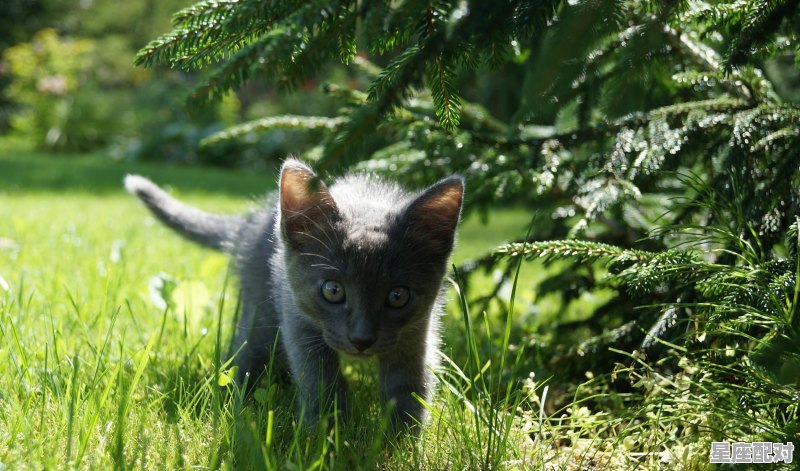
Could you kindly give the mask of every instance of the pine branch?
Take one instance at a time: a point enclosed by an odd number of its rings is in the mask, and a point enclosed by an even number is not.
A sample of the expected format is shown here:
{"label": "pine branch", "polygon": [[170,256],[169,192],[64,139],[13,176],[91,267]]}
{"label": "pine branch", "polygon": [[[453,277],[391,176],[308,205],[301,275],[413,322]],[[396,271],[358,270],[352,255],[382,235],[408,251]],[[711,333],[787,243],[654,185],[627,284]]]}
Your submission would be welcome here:
{"label": "pine branch", "polygon": [[[410,47],[383,69],[380,75],[373,80],[368,92],[369,104],[361,107],[355,111],[331,144],[327,145],[318,165],[320,169],[328,169],[337,164],[351,164],[359,160],[358,154],[352,151],[363,143],[362,138],[373,131],[386,113],[399,105],[408,95],[416,84],[420,82],[419,70],[424,64],[426,59],[435,52],[430,48],[415,46]],[[345,162],[339,162],[346,155]]]}
{"label": "pine branch", "polygon": [[444,64],[441,57],[435,57],[429,66],[428,71],[428,78],[435,109],[436,115],[439,119],[440,123],[445,130],[451,131],[459,126],[460,120],[461,101],[452,79],[452,73]]}
{"label": "pine branch", "polygon": [[713,74],[718,74],[720,82],[723,86],[727,90],[735,96],[749,102],[753,100],[754,95],[745,81],[741,80],[738,73],[730,77],[725,77],[721,74],[722,70],[719,55],[711,48],[699,42],[695,41],[686,33],[677,29],[667,25],[664,30],[668,39],[672,42],[673,46],[678,48],[686,53],[697,65]]}
{"label": "pine branch", "polygon": [[360,91],[344,87],[330,83],[325,83],[322,87],[323,92],[339,99],[349,106],[360,106],[365,104],[368,102],[368,98],[367,94]]}
{"label": "pine branch", "polygon": [[412,38],[415,25],[419,20],[420,12],[426,10],[429,5],[429,0],[407,0],[395,6],[392,2],[378,0],[367,2],[370,6],[364,17],[364,30],[370,52],[380,56],[402,47],[406,47]]}
{"label": "pine branch", "polygon": [[515,33],[522,39],[528,38],[534,34],[540,34],[556,14],[558,10],[563,4],[563,0],[526,0],[518,3],[513,14],[513,24]]}
{"label": "pine branch", "polygon": [[381,71],[379,75],[373,80],[368,89],[368,97],[370,101],[377,102],[379,98],[386,96],[391,90],[407,90],[411,84],[411,79],[418,65],[423,62],[421,55],[421,48],[417,45],[413,45],[407,49],[385,67]]}
{"label": "pine branch", "polygon": [[245,42],[253,36],[248,32],[233,32],[228,30],[223,21],[214,22],[210,21],[201,25],[178,29],[149,43],[137,53],[134,64],[149,67],[161,63],[168,63],[174,66],[194,63],[193,57],[199,54],[205,57],[212,55],[218,57],[224,49],[232,48]]}
{"label": "pine branch", "polygon": [[180,12],[174,17],[175,30],[152,41],[138,52],[135,60],[135,64],[149,67],[159,63],[167,63],[174,67],[181,67],[185,69],[198,68],[208,64],[213,61],[218,62],[226,58],[244,45],[253,41],[296,9],[290,1],[268,6],[259,0],[212,1],[199,3]]}
{"label": "pine branch", "polygon": [[237,51],[211,74],[207,80],[193,91],[190,98],[196,104],[205,103],[220,98],[230,90],[240,86],[255,75],[261,73],[265,73],[270,67],[273,71],[280,63],[276,61],[259,65],[258,58],[273,56],[287,57],[293,52],[293,38],[285,30],[275,29]]}
{"label": "pine branch", "polygon": [[237,6],[247,0],[205,0],[183,9],[175,13],[172,18],[172,22],[175,27],[184,28],[199,26],[207,22],[217,22],[228,16],[235,11]]}
{"label": "pine branch", "polygon": [[204,147],[235,139],[249,134],[266,132],[278,129],[308,130],[324,130],[333,131],[345,122],[344,118],[335,118],[308,116],[285,115],[260,119],[237,125],[211,135],[200,141],[199,146]]}
{"label": "pine branch", "polygon": [[353,58],[352,65],[372,79],[378,76],[383,69],[364,57],[358,55]]}
{"label": "pine branch", "polygon": [[784,20],[790,18],[796,11],[800,4],[800,0],[755,0],[751,4],[745,23],[733,40],[725,55],[725,63],[727,71],[747,63],[755,48],[764,46],[773,39],[779,27]]}
{"label": "pine branch", "polygon": [[174,57],[171,62],[171,66],[180,68],[184,70],[200,69],[213,63],[219,63],[229,58],[237,51],[258,38],[268,28],[252,24],[247,28],[251,33],[244,35],[238,35],[234,34],[218,37],[212,42],[207,42],[203,45],[186,49],[184,54]]}
{"label": "pine branch", "polygon": [[357,14],[349,10],[350,2],[340,2],[336,7],[321,12],[320,18],[328,17],[328,21],[320,21],[317,30],[297,46],[291,60],[281,69],[280,82],[288,88],[293,88],[309,78],[321,68],[323,64],[331,59],[332,45],[336,43],[339,57],[343,63],[347,63],[356,53],[354,39]]}
{"label": "pine branch", "polygon": [[257,39],[241,48],[215,70],[205,83],[193,91],[191,99],[194,103],[198,104],[217,99],[221,97],[230,90],[238,87],[251,78],[258,76],[271,76],[278,79],[279,83],[290,86],[294,85],[302,78],[313,72],[319,65],[319,55],[312,57],[306,57],[298,63],[297,57],[303,49],[298,47],[298,38],[303,36],[302,30],[319,31],[319,25],[325,24],[330,16],[330,11],[324,7],[328,3],[318,0],[305,2],[303,6],[293,11],[277,25]]}
{"label": "pine branch", "polygon": [[701,111],[707,113],[732,113],[738,111],[752,109],[752,105],[744,101],[723,97],[706,100],[701,100],[683,103],[656,108],[647,112],[635,112],[614,121],[591,126],[552,134],[539,138],[510,137],[493,133],[475,132],[474,136],[477,141],[504,147],[514,147],[522,145],[538,148],[546,142],[551,140],[555,140],[566,146],[576,145],[602,137],[610,137],[616,135],[621,129],[642,127],[656,119],[679,118],[696,111]]}
{"label": "pine branch", "polygon": [[798,144],[797,143],[800,136],[800,129],[793,127],[784,127],[771,133],[757,141],[755,143],[752,147],[753,151],[757,152],[762,151],[768,151],[774,148],[782,141],[789,141],[785,144],[790,147],[792,143]]}
{"label": "pine branch", "polygon": [[601,261],[620,263],[642,263],[653,259],[657,254],[652,252],[624,249],[607,244],[578,240],[558,240],[552,241],[512,243],[499,246],[493,252],[494,257],[509,258],[523,257],[527,260],[542,258],[548,262],[559,259],[570,259],[582,263]]}
{"label": "pine branch", "polygon": [[[359,156],[358,150],[362,148],[368,134],[374,132],[383,114],[383,107],[378,103],[369,103],[357,108],[348,118],[332,142],[327,145],[317,167],[322,170],[331,169],[338,165],[345,165],[361,160],[365,156]],[[343,159],[347,161],[341,163]]]}
{"label": "pine branch", "polygon": [[591,263],[602,262],[608,266],[612,274],[610,280],[627,287],[630,292],[639,295],[651,292],[659,286],[668,282],[692,283],[709,277],[725,269],[725,265],[718,265],[699,261],[693,251],[672,249],[660,252],[626,249],[603,243],[572,239],[562,240],[505,244],[498,247],[492,252],[494,257],[511,259],[522,257],[526,260],[543,259],[547,262],[556,260],[567,259],[580,263]]}

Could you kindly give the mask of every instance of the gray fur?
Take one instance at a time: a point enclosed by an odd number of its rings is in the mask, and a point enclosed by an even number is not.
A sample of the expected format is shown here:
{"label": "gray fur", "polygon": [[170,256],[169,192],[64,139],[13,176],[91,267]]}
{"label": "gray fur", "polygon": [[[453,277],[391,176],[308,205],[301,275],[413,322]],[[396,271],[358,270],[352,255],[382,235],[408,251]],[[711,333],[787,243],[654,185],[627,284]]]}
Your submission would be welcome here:
{"label": "gray fur", "polygon": [[[127,189],[141,198],[162,221],[189,239],[230,252],[236,261],[242,288],[242,311],[230,351],[236,354],[240,382],[258,376],[269,362],[276,337],[280,341],[276,361],[286,365],[299,388],[301,409],[312,423],[320,412],[320,392],[346,410],[347,384],[339,369],[339,354],[378,357],[381,400],[395,405],[394,423],[409,425],[426,420],[425,410],[412,393],[429,400],[434,380],[430,371],[438,363],[439,317],[444,303],[442,286],[460,212],[464,184],[459,177],[447,178],[419,194],[408,193],[395,184],[367,175],[352,175],[337,180],[330,186],[311,187],[315,177],[308,167],[296,160],[287,160],[282,167],[278,201],[244,217],[213,216],[178,202],[143,177],[129,176],[125,181]],[[334,280],[344,287],[346,299],[340,305],[325,301],[320,288],[326,280]],[[407,287],[411,294],[407,305],[400,308],[389,307],[386,294],[395,287]]]}
{"label": "gray fur", "polygon": [[176,200],[146,178],[134,175],[127,175],[124,181],[124,185],[129,192],[138,196],[153,213],[166,225],[192,240],[210,248],[225,249],[227,244],[232,240],[242,223],[242,218],[235,216],[221,216],[209,214],[184,204]]}

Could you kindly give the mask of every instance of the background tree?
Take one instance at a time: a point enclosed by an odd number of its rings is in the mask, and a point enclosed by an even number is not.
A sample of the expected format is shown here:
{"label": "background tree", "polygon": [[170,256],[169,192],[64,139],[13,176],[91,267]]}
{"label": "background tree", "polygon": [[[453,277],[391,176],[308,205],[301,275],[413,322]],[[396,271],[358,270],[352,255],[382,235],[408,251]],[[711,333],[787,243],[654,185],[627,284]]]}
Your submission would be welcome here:
{"label": "background tree", "polygon": [[[60,0],[10,0],[4,4],[4,12],[0,20],[0,57],[8,47],[26,40],[34,33],[45,27],[64,11],[64,6]],[[3,92],[10,82],[10,77],[4,71],[7,67],[0,61],[0,131],[5,131],[8,127],[8,120],[11,113],[12,103],[8,100]]]}
{"label": "background tree", "polygon": [[[415,186],[457,171],[468,179],[467,210],[487,214],[497,204],[524,204],[535,218],[527,234],[459,268],[466,285],[485,271],[500,270],[496,289],[467,291],[480,310],[509,310],[501,288],[513,277],[517,261],[545,258],[547,279],[523,288],[560,295],[562,314],[546,325],[518,302],[512,342],[527,346],[530,366],[552,372],[556,406],[570,403],[579,382],[594,410],[613,412],[594,433],[613,437],[636,436],[643,429],[656,439],[628,443],[647,452],[686,445],[697,463],[706,462],[708,440],[797,441],[800,350],[798,334],[797,231],[800,197],[798,77],[798,2],[790,0],[741,2],[527,1],[402,2],[213,0],[199,3],[174,15],[175,30],[151,42],[136,57],[140,65],[168,64],[184,70],[209,70],[190,98],[195,105],[218,100],[248,83],[266,80],[290,89],[302,86],[336,60],[349,67],[350,81],[323,87],[341,106],[333,116],[273,116],[236,126],[203,141],[209,146],[276,129],[324,130],[320,144],[303,155],[320,169],[335,173],[353,167],[389,174]],[[605,300],[578,319],[570,312],[587,292]]]}

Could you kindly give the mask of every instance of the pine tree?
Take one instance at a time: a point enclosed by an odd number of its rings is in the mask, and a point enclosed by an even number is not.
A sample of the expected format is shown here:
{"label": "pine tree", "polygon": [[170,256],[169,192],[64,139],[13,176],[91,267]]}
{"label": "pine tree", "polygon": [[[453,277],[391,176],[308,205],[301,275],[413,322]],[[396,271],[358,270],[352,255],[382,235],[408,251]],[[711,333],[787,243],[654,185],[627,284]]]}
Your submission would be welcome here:
{"label": "pine tree", "polygon": [[[632,1],[314,1],[205,0],[174,15],[175,30],[151,42],[137,55],[137,64],[209,70],[207,78],[192,94],[193,102],[213,101],[253,80],[267,80],[291,89],[336,61],[369,78],[369,88],[357,91],[329,83],[324,90],[342,101],[336,117],[269,117],[229,129],[207,140],[206,145],[283,127],[328,130],[317,152],[306,157],[330,173],[356,166],[419,185],[458,171],[468,179],[469,211],[489,212],[496,205],[512,202],[535,208],[539,219],[529,234],[459,267],[468,284],[470,274],[498,269],[509,280],[517,260],[570,260],[538,288],[559,292],[567,301],[601,286],[614,294],[586,320],[557,326],[547,347],[557,381],[579,380],[585,371],[607,372],[605,388],[636,392],[626,399],[627,421],[614,432],[621,433],[638,420],[658,430],[653,411],[672,411],[665,421],[680,421],[663,440],[678,443],[714,439],[792,441],[800,430],[800,333],[797,234],[800,211],[800,106],[797,102],[800,10],[798,0],[636,2]],[[486,105],[467,98],[475,77],[504,69],[517,105],[507,116],[492,117]],[[475,300],[485,308],[500,301],[497,291]],[[566,347],[574,330],[591,333],[575,346]],[[793,59],[794,67],[776,66]]]}

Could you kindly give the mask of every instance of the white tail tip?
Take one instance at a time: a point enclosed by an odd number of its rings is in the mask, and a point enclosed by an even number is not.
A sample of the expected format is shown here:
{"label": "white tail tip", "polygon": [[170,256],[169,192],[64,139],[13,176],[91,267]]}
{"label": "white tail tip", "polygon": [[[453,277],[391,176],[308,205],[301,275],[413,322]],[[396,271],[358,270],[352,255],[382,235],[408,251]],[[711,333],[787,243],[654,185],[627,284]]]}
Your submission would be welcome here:
{"label": "white tail tip", "polygon": [[144,193],[150,193],[159,188],[156,185],[148,179],[138,175],[126,175],[124,179],[124,185],[127,191],[133,194],[138,195]]}

